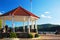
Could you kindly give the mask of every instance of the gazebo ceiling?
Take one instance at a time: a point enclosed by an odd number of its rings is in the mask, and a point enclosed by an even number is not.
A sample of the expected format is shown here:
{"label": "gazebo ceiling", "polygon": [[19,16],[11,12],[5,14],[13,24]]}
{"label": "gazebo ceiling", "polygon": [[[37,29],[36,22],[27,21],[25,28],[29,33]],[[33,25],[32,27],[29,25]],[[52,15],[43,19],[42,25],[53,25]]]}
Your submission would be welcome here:
{"label": "gazebo ceiling", "polygon": [[0,15],[0,17],[4,17],[5,18],[3,19],[10,20],[13,18],[10,16],[14,16],[14,19],[17,21],[19,21],[20,18],[20,21],[23,21],[24,17],[26,21],[29,17],[33,20],[40,18],[39,17],[35,15],[30,12],[19,6],[19,7],[16,8],[2,15]]}

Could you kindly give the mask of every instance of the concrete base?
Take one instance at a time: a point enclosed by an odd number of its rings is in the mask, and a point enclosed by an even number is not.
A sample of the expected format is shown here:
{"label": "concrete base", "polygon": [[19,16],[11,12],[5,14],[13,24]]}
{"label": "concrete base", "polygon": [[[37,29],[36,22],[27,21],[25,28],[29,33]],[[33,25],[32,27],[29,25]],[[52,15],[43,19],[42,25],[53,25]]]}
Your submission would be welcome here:
{"label": "concrete base", "polygon": [[4,40],[19,40],[19,38],[4,38]]}

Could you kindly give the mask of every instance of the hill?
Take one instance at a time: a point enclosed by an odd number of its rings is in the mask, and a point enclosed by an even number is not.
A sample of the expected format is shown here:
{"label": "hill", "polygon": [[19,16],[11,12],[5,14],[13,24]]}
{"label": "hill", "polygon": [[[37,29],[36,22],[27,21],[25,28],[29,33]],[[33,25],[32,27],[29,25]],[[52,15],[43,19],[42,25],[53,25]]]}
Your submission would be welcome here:
{"label": "hill", "polygon": [[41,31],[57,31],[55,30],[60,31],[60,25],[48,24],[41,24],[43,25],[38,25],[38,30]]}
{"label": "hill", "polygon": [[[38,31],[60,31],[60,25],[48,24],[40,24],[42,25],[37,25],[38,29]],[[23,31],[23,27],[22,26],[20,27],[15,27],[15,30],[18,31]],[[25,30],[27,31],[27,26],[25,26]],[[31,28],[31,25],[30,26]]]}

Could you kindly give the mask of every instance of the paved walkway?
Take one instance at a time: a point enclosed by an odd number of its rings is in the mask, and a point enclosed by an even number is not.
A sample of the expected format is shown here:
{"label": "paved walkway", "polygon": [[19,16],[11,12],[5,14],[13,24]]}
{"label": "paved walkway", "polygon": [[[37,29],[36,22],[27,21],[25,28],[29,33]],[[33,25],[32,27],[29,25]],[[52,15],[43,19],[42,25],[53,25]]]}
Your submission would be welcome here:
{"label": "paved walkway", "polygon": [[[60,40],[60,35],[56,35],[52,34],[54,35],[40,35],[40,37],[36,38],[30,38],[32,39],[26,38],[20,38],[15,40]],[[9,40],[9,38],[7,39],[0,39],[1,40]]]}

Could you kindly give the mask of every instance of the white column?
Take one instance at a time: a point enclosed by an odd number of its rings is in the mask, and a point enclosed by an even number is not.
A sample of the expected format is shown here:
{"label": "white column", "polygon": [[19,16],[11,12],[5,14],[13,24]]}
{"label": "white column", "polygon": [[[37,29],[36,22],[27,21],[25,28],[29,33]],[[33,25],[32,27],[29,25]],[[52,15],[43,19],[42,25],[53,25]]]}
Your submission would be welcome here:
{"label": "white column", "polygon": [[35,20],[35,25],[36,33],[38,33],[37,24],[37,20]]}
{"label": "white column", "polygon": [[30,22],[30,17],[28,20],[28,33],[30,33],[30,24],[29,26]]}
{"label": "white column", "polygon": [[3,24],[4,30],[2,31],[6,32],[5,25],[5,20],[3,20]]}
{"label": "white column", "polygon": [[25,23],[23,21],[23,30],[25,33]]}
{"label": "white column", "polygon": [[25,33],[25,18],[22,20],[24,20],[23,25],[23,30]]}
{"label": "white column", "polygon": [[4,28],[3,32],[7,32],[5,30],[5,21],[3,17],[2,18],[2,28]]}
{"label": "white column", "polygon": [[14,25],[14,16],[12,16],[12,22],[13,32],[15,32]]}
{"label": "white column", "polygon": [[31,29],[34,29],[34,21],[31,21]]}

